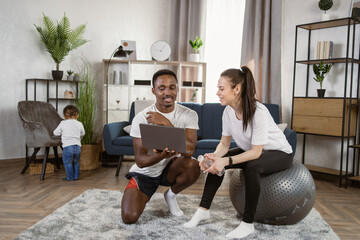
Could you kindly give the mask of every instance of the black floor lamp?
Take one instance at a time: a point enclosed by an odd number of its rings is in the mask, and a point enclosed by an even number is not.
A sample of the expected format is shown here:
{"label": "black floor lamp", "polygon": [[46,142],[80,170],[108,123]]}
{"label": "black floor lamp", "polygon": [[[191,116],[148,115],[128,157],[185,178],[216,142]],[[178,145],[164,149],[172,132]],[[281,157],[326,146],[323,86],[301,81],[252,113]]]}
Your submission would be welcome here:
{"label": "black floor lamp", "polygon": [[[134,51],[129,51],[123,50],[123,46],[120,45],[119,47],[114,50],[109,59],[106,69],[106,109],[108,109],[108,96],[109,92],[108,91],[109,79],[108,72],[109,68],[112,58],[126,58]],[[107,159],[111,158],[111,156],[107,155],[107,157],[102,156],[102,166],[106,167],[110,167],[117,166],[118,164],[118,159],[115,160],[115,157],[112,162],[108,161],[105,161],[105,157]],[[108,110],[106,113],[106,123],[108,123]]]}

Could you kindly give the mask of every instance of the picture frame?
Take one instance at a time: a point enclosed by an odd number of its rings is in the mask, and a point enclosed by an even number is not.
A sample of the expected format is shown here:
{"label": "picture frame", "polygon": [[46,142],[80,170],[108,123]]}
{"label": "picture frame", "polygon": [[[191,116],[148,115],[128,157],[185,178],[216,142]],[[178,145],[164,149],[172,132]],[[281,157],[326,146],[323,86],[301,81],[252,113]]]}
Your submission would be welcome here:
{"label": "picture frame", "polygon": [[132,60],[136,60],[136,41],[130,40],[121,40],[121,44],[123,47],[123,49],[126,53],[127,51],[127,59]]}

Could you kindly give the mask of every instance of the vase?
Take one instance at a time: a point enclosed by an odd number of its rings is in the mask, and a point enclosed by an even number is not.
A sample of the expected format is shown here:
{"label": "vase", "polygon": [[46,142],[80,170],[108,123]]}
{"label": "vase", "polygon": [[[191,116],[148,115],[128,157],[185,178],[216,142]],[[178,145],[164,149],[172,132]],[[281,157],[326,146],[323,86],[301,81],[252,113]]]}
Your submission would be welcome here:
{"label": "vase", "polygon": [[330,14],[325,12],[326,13],[322,13],[320,17],[321,22],[322,21],[326,21],[330,20]]}
{"label": "vase", "polygon": [[198,62],[200,61],[200,57],[199,53],[190,53],[188,59],[189,62]]}
{"label": "vase", "polygon": [[54,80],[62,80],[63,75],[63,71],[61,71],[53,70],[52,72],[52,76]]}
{"label": "vase", "polygon": [[319,98],[323,98],[325,94],[326,89],[317,89],[317,93]]}

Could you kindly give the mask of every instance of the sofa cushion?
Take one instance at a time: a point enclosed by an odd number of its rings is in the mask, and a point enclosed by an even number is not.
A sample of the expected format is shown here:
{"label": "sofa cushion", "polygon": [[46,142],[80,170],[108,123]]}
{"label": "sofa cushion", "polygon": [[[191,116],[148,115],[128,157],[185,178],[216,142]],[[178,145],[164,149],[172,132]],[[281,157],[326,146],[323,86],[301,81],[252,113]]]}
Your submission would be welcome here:
{"label": "sofa cushion", "polygon": [[131,136],[120,136],[122,137],[118,137],[113,140],[113,144],[115,145],[122,146],[132,146],[133,143],[132,138]]}
{"label": "sofa cushion", "polygon": [[[202,139],[197,142],[196,148],[199,149],[214,149],[214,152],[217,146],[220,142],[220,140],[216,139]],[[237,146],[234,140],[231,141],[230,149],[233,148],[237,147]]]}
{"label": "sofa cushion", "polygon": [[222,115],[225,108],[225,107],[218,103],[204,103],[202,107],[201,132],[202,130],[201,139],[219,139],[221,138],[222,130]]}
{"label": "sofa cushion", "polygon": [[276,124],[279,124],[280,122],[280,116],[279,109],[279,105],[275,104],[271,104],[263,103],[268,109]]}

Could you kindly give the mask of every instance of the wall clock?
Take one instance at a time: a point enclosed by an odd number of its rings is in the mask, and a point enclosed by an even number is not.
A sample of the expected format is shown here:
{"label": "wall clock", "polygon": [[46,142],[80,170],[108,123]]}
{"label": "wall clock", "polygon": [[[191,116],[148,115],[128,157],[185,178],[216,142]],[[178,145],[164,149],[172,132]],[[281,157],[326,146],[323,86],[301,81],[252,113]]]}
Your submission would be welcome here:
{"label": "wall clock", "polygon": [[169,44],[165,41],[164,40],[160,40],[153,43],[150,50],[152,58],[155,60],[160,61],[164,61],[169,59],[171,52],[171,48]]}

